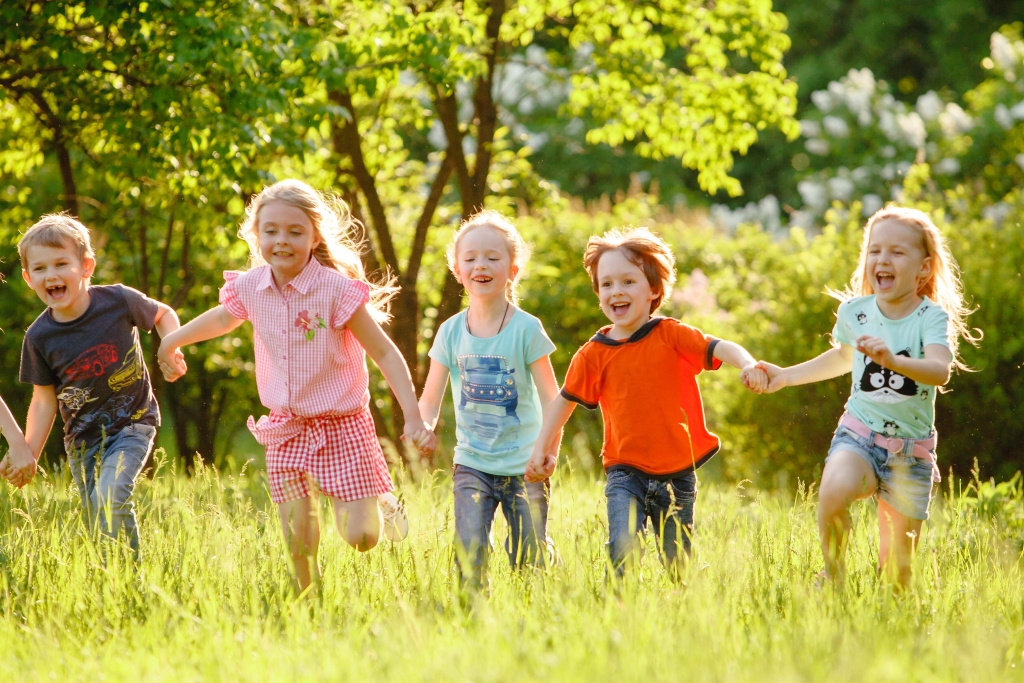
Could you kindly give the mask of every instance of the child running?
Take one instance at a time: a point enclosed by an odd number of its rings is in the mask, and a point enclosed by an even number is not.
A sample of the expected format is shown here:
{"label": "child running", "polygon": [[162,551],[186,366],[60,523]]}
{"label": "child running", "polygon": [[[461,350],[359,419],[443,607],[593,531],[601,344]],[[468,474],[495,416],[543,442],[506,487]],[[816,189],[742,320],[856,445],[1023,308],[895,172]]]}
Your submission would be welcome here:
{"label": "child running", "polygon": [[905,587],[910,578],[912,554],[928,512],[933,483],[941,481],[935,457],[934,401],[938,388],[949,382],[951,367],[966,368],[958,355],[958,336],[975,345],[979,340],[964,321],[971,311],[965,306],[957,267],[939,231],[927,215],[917,210],[889,205],[875,213],[866,224],[858,266],[846,291],[834,294],[841,302],[832,336],[834,348],[809,361],[785,369],[762,361],[759,366],[770,375],[769,391],[828,379],[852,372],[851,393],[829,449],[819,489],[818,524],[825,566],[824,577],[840,577],[851,523],[847,507],[852,501],[878,495],[879,569]]}
{"label": "child running", "polygon": [[[122,284],[91,285],[96,263],[88,230],[81,222],[66,214],[44,215],[18,242],[23,278],[47,307],[27,329],[22,346],[20,380],[34,385],[26,423],[26,439],[34,459],[39,458],[59,408],[64,424],[64,442],[70,468],[88,521],[112,538],[123,530],[137,558],[139,551],[139,534],[132,496],[136,482],[152,449],[160,416],[140,342],[139,331],[157,330],[163,338],[179,327],[178,317],[172,308]],[[35,467],[10,461],[6,473],[12,482],[26,482]],[[180,367],[183,361],[179,354],[167,357],[169,366]]]}
{"label": "child running", "polygon": [[543,411],[559,391],[549,356],[555,349],[539,320],[518,307],[515,289],[530,251],[514,225],[496,211],[483,211],[461,225],[447,252],[449,268],[468,293],[469,307],[441,324],[430,352],[431,364],[419,406],[425,423],[432,427],[436,423],[449,375],[455,400],[457,442],[454,457],[454,509],[459,557],[463,580],[476,589],[480,586],[489,551],[492,521],[500,504],[510,531],[505,546],[511,566],[544,565],[549,484],[545,476],[528,483],[522,478],[542,421]]}
{"label": "child running", "polygon": [[767,386],[767,378],[746,350],[733,342],[717,339],[681,322],[667,317],[651,317],[670,293],[675,280],[675,259],[667,243],[643,227],[626,231],[615,230],[589,240],[583,261],[602,310],[612,324],[601,329],[574,355],[562,389],[549,408],[525,473],[528,482],[546,478],[555,470],[561,431],[577,403],[591,410],[601,407],[604,424],[603,462],[607,475],[606,489],[610,561],[620,576],[650,518],[660,542],[660,556],[674,576],[684,556],[679,554],[679,544],[689,554],[697,481],[695,470],[709,460],[720,448],[719,438],[707,430],[696,376],[704,370],[717,370],[723,361],[741,370],[741,378],[747,387],[758,392]]}
{"label": "child running", "polygon": [[276,504],[300,592],[320,580],[317,558],[319,540],[316,489],[332,499],[337,529],[346,542],[361,552],[376,546],[382,528],[381,507],[385,508],[384,534],[393,540],[402,540],[409,527],[396,497],[370,414],[366,352],[376,362],[397,397],[405,417],[404,438],[423,448],[433,448],[434,435],[422,424],[407,364],[378,324],[388,318],[382,307],[394,292],[393,288],[368,284],[351,233],[355,225],[345,205],[296,180],[284,180],[264,189],[252,200],[238,235],[249,243],[253,267],[246,272],[226,272],[218,306],[201,315],[164,340],[159,355],[164,373],[176,379],[173,362],[176,349],[225,334],[249,320],[253,323],[257,382],[260,400],[271,413],[247,424],[259,443],[266,447],[266,463],[272,501]]}

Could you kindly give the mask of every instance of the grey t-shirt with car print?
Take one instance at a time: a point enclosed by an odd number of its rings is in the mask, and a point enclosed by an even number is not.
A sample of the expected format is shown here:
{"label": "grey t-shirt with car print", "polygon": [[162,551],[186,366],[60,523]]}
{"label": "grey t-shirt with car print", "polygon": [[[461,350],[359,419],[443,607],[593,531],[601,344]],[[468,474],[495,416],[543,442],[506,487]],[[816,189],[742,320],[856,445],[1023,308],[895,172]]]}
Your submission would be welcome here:
{"label": "grey t-shirt with car print", "polygon": [[68,322],[57,322],[47,308],[29,327],[23,340],[20,374],[20,381],[34,385],[55,387],[64,427],[66,449],[94,447],[131,424],[160,425],[160,415],[141,347],[138,330],[152,331],[158,310],[157,302],[132,288],[118,284],[89,286],[90,304],[83,316]]}

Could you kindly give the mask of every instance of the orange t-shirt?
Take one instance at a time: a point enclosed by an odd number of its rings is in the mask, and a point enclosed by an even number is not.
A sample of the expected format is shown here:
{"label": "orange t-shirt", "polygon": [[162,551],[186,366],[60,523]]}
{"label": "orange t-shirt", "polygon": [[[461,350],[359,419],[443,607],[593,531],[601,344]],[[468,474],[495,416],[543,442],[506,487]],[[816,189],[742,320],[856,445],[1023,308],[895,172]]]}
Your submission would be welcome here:
{"label": "orange t-shirt", "polygon": [[605,336],[610,327],[603,328],[573,356],[561,393],[563,397],[592,410],[601,407],[604,423],[603,465],[606,469],[616,466],[626,466],[656,477],[684,472],[702,465],[720,449],[719,438],[707,430],[696,376],[704,370],[718,369],[722,363],[712,356],[718,340],[674,319],[656,316],[626,340],[617,341]]}

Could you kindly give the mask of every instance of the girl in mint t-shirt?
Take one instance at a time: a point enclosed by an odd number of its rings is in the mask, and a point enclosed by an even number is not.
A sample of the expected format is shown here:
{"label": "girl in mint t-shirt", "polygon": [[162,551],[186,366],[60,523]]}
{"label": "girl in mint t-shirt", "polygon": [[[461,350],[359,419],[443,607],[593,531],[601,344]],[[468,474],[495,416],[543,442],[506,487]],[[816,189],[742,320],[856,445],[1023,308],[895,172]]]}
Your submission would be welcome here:
{"label": "girl in mint t-shirt", "polygon": [[528,247],[514,226],[497,212],[484,211],[461,225],[447,253],[450,269],[469,294],[469,307],[441,324],[430,351],[431,365],[419,404],[423,421],[432,426],[436,423],[449,375],[455,404],[457,441],[454,459],[454,506],[458,553],[464,579],[479,587],[490,543],[491,525],[499,505],[509,525],[509,536],[505,546],[512,566],[543,565],[549,482],[525,482],[523,475],[543,420],[543,410],[559,392],[549,355],[556,349],[537,318],[516,307],[515,285],[528,257]]}
{"label": "girl in mint t-shirt", "polygon": [[858,265],[847,291],[835,294],[841,301],[833,334],[834,348],[812,360],[787,368],[760,362],[771,378],[768,391],[828,379],[852,372],[852,390],[826,459],[819,490],[818,524],[825,564],[824,575],[831,578],[840,576],[851,522],[847,508],[852,501],[878,495],[880,568],[904,586],[909,579],[912,553],[928,511],[933,484],[940,480],[935,455],[934,403],[937,390],[948,382],[952,367],[964,368],[957,349],[960,336],[975,345],[981,337],[965,325],[970,311],[964,303],[958,269],[938,229],[924,212],[892,205],[875,213],[868,221]]}

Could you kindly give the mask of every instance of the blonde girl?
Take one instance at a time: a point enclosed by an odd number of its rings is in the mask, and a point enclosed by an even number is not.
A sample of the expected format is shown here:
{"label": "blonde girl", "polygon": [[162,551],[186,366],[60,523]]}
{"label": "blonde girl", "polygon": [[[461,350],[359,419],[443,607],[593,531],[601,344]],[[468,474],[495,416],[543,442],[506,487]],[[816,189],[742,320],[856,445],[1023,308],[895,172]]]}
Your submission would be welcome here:
{"label": "blonde girl", "polygon": [[866,224],[858,266],[846,291],[834,294],[841,302],[833,335],[834,348],[809,361],[787,368],[760,362],[771,378],[768,391],[828,379],[852,372],[852,390],[829,450],[819,489],[818,524],[825,566],[823,575],[832,578],[840,576],[851,522],[847,508],[852,501],[878,495],[880,569],[903,585],[909,581],[912,555],[927,513],[933,487],[940,479],[935,453],[934,404],[937,391],[949,381],[952,367],[965,368],[957,350],[960,337],[975,345],[980,338],[965,323],[970,311],[964,303],[958,268],[936,226],[924,212],[891,205],[875,213]]}
{"label": "blonde girl", "polygon": [[219,305],[164,338],[159,355],[162,370],[171,382],[186,371],[173,354],[177,348],[226,334],[248,320],[253,323],[257,384],[261,401],[270,413],[247,423],[257,440],[266,447],[266,462],[272,500],[277,506],[300,590],[318,579],[317,551],[319,539],[315,490],[331,497],[338,531],[352,547],[364,552],[377,544],[381,532],[398,541],[407,530],[407,522],[392,493],[393,485],[370,417],[366,352],[376,362],[397,397],[405,416],[405,438],[429,449],[435,439],[420,418],[410,374],[403,357],[378,324],[389,317],[383,308],[395,289],[367,282],[352,235],[356,226],[345,204],[295,180],[284,180],[264,189],[252,200],[238,235],[249,243],[252,265],[247,272],[226,272]]}
{"label": "blonde girl", "polygon": [[516,287],[530,252],[513,223],[495,211],[483,211],[462,224],[448,250],[448,265],[468,294],[468,308],[441,324],[429,354],[432,362],[419,404],[425,424],[434,427],[450,375],[455,406],[457,439],[454,458],[454,507],[458,550],[463,576],[471,585],[479,587],[487,559],[492,522],[499,505],[508,523],[510,533],[505,547],[512,567],[544,563],[549,481],[525,482],[523,475],[543,419],[543,412],[559,390],[549,356],[555,350],[540,321],[517,306]]}

